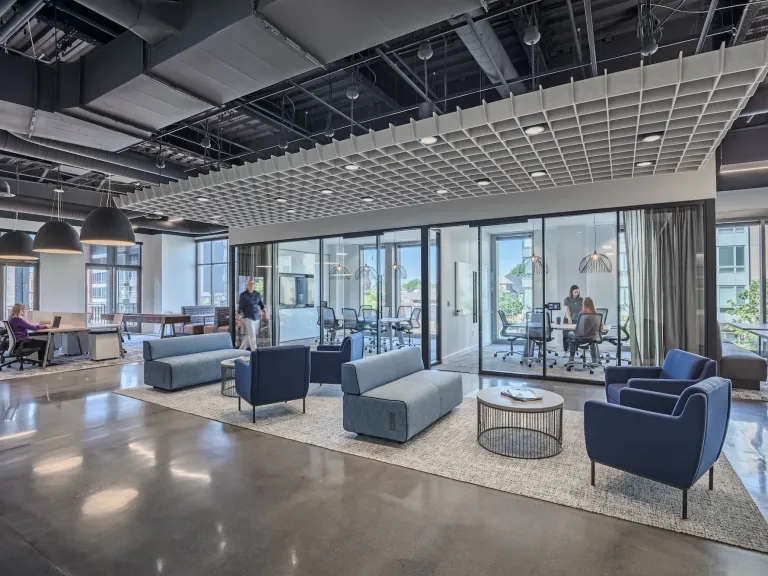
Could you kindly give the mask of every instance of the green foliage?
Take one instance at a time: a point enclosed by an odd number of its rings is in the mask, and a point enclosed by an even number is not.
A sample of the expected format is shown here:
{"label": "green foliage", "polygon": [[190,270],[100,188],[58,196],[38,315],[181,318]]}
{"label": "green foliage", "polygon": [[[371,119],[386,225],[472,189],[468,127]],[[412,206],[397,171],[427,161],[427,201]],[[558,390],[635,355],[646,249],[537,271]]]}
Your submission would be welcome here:
{"label": "green foliage", "polygon": [[520,264],[515,265],[508,274],[508,276],[519,276],[521,277],[526,275],[525,269],[521,262]]}
{"label": "green foliage", "polygon": [[421,290],[421,279],[413,279],[402,285],[402,290],[410,292],[414,291]]}
{"label": "green foliage", "polygon": [[498,300],[498,309],[505,313],[512,323],[520,321],[523,308],[524,309],[522,295],[510,292],[500,292]]}
{"label": "green foliage", "polygon": [[377,307],[377,303],[376,292],[375,287],[368,287],[364,293],[363,304],[375,308]]}
{"label": "green foliage", "polygon": [[[728,305],[731,309],[729,313],[735,321],[746,323],[760,323],[760,310],[759,306],[760,298],[760,288],[759,281],[755,280],[750,283],[748,288],[736,295],[740,303],[729,300]],[[732,331],[740,337],[733,342],[742,347],[752,350],[757,350],[758,346],[758,338],[754,335],[738,329]]]}

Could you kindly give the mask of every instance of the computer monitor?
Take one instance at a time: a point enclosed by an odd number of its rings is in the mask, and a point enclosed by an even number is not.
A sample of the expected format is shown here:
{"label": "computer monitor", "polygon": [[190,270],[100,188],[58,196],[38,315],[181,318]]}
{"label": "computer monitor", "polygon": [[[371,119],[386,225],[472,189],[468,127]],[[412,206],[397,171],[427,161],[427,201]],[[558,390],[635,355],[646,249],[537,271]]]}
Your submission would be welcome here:
{"label": "computer monitor", "polygon": [[57,328],[60,327],[62,317],[60,316],[54,316],[52,326],[53,328]]}

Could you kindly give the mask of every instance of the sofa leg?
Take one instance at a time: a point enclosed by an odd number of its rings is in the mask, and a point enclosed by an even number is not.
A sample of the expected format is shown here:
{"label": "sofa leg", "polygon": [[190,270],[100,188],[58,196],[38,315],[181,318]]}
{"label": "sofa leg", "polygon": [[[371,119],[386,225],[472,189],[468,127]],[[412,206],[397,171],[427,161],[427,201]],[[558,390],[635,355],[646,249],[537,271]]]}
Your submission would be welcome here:
{"label": "sofa leg", "polygon": [[686,520],[688,516],[687,512],[688,498],[688,490],[683,488],[682,514],[682,520]]}
{"label": "sofa leg", "polygon": [[595,486],[595,461],[591,461],[591,485],[594,486]]}
{"label": "sofa leg", "polygon": [[713,490],[713,481],[714,463],[711,468],[709,470],[709,489],[710,491]]}
{"label": "sofa leg", "polygon": [[255,425],[255,406],[252,406],[252,421]]}

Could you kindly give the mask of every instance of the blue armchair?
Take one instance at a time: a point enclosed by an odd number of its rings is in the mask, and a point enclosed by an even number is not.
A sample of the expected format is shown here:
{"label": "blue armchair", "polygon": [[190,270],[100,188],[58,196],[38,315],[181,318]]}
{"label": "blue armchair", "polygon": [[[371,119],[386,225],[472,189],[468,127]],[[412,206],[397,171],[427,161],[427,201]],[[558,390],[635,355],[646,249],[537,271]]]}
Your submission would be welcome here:
{"label": "blue armchair", "polygon": [[336,384],[341,384],[341,364],[363,358],[364,338],[362,331],[345,337],[340,346],[318,346],[316,351],[311,351],[311,368],[310,381],[315,383]]}
{"label": "blue armchair", "polygon": [[251,352],[250,363],[237,359],[235,363],[235,384],[238,395],[238,410],[241,410],[241,398],[253,406],[253,422],[255,422],[255,407],[292,400],[303,399],[303,413],[306,408],[306,397],[309,385],[310,365],[310,346],[282,346],[261,348]]}
{"label": "blue armchair", "polygon": [[720,454],[725,439],[731,408],[731,380],[713,377],[687,387],[680,396],[630,388],[621,389],[619,405],[587,400],[584,410],[584,426],[587,452],[591,461],[591,484],[595,486],[595,462],[599,463],[670,485],[683,490],[682,517],[687,520],[687,491],[709,470],[709,489],[713,490],[713,466]]}
{"label": "blue armchair", "polygon": [[717,376],[717,363],[713,360],[681,350],[675,349],[668,352],[661,367],[631,366],[610,366],[605,368],[605,382],[607,402],[614,404],[619,404],[619,395],[622,389],[627,387],[675,395],[679,395],[689,386],[710,377]]}

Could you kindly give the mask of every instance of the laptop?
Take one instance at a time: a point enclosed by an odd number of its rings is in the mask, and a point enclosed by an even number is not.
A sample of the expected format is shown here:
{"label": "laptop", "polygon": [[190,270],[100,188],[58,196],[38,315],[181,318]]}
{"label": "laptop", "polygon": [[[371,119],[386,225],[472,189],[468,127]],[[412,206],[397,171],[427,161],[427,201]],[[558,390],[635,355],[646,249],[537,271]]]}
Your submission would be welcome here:
{"label": "laptop", "polygon": [[60,327],[62,317],[60,316],[54,316],[52,326],[52,328],[56,328]]}

